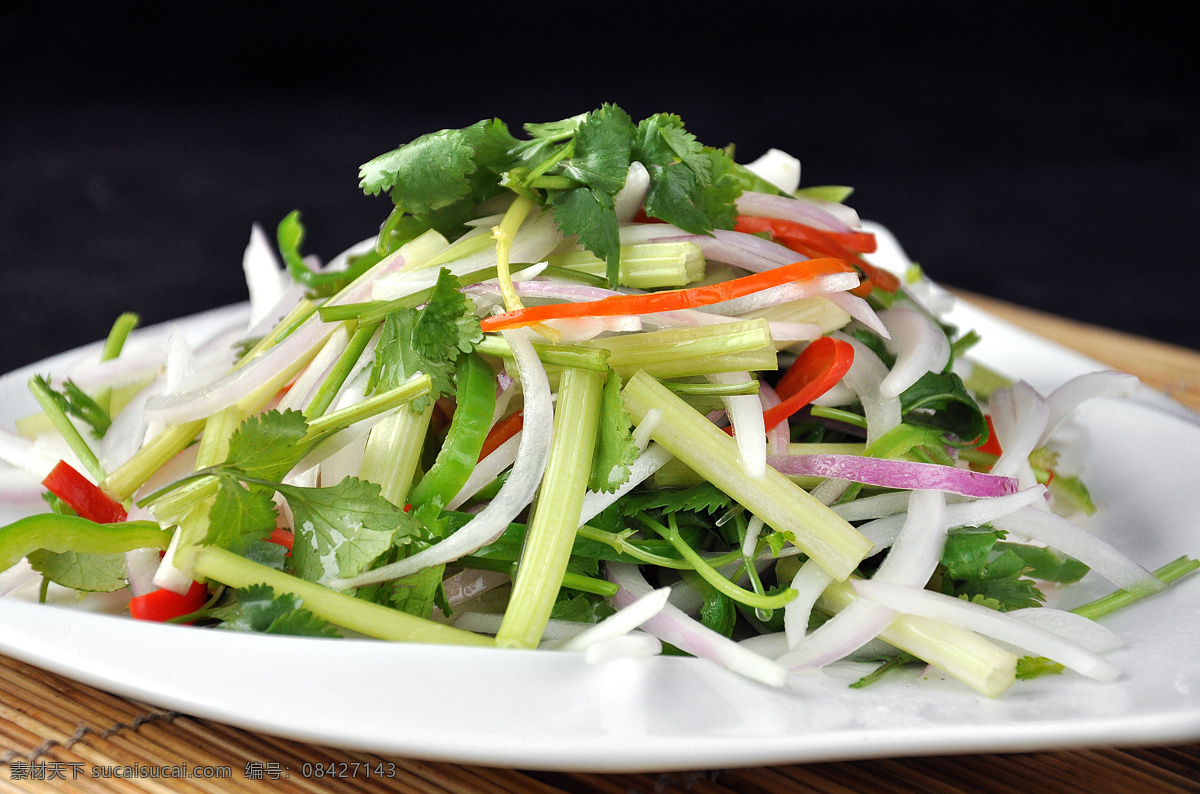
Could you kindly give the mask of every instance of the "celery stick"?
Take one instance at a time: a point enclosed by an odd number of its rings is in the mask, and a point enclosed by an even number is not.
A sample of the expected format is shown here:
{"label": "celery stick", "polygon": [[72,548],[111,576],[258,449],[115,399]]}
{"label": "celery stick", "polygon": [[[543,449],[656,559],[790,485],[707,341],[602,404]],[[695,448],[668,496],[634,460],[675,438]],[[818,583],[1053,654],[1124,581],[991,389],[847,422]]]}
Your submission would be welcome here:
{"label": "celery stick", "polygon": [[823,297],[815,296],[782,303],[744,313],[743,318],[761,318],[773,322],[811,323],[820,327],[823,334],[840,329],[847,325],[851,319],[849,314]]}
{"label": "celery stick", "polygon": [[496,638],[499,647],[536,648],[547,623],[564,575],[580,519],[583,501],[591,471],[592,457],[598,430],[601,399],[605,376],[595,371],[570,368],[564,371],[555,410],[553,444],[526,538],[509,605]]}
{"label": "celery stick", "polygon": [[370,430],[360,470],[360,478],[378,484],[385,499],[398,506],[404,505],[422,454],[424,442],[434,407],[430,404],[419,414],[401,407]]}
{"label": "celery stick", "polygon": [[640,369],[657,378],[670,378],[730,371],[753,371],[778,369],[776,353],[767,321],[759,319],[714,325],[666,329],[652,332],[602,338],[581,343],[585,347],[601,348],[609,351],[608,365],[625,379]]}
{"label": "celery stick", "polygon": [[[120,315],[112,327],[105,341],[100,357],[100,362],[116,359],[120,354],[129,335],[139,323],[140,319],[137,314],[127,312]],[[112,388],[108,387],[98,391],[94,398],[97,404],[106,412],[113,415],[111,402]]]}
{"label": "celery stick", "polygon": [[[606,362],[608,358],[607,351],[570,345],[559,345],[540,343],[534,343],[533,347],[543,365],[556,365],[605,372],[607,368]],[[507,361],[513,360],[513,353],[507,342],[499,335],[487,335],[474,349],[479,353],[503,358]]]}
{"label": "celery stick", "polygon": [[[1015,680],[1017,656],[969,630],[919,616],[899,615],[879,635],[880,639],[927,662],[988,697],[996,697],[1009,688]],[[825,590],[817,603],[818,607],[830,613],[836,613],[850,604],[857,597],[850,583],[834,583]]]}
{"label": "celery stick", "polygon": [[736,442],[666,388],[644,372],[639,372],[628,381],[623,393],[625,406],[634,422],[640,422],[651,408],[661,409],[662,415],[650,437],[776,530],[791,533],[797,546],[839,581],[844,580],[871,550],[874,545],[847,522],[770,466],[763,480],[751,480],[741,471]]}
{"label": "celery stick", "polygon": [[354,332],[346,348],[339,357],[329,374],[317,390],[304,412],[309,419],[322,415],[330,406],[352,370],[357,364],[375,332],[376,325],[360,325]]}
{"label": "celery stick", "polygon": [[300,599],[302,607],[333,624],[379,639],[398,641],[477,646],[491,646],[490,638],[414,616],[334,591],[254,562],[231,552],[216,547],[204,547],[190,551],[192,569],[196,575],[235,588],[244,588],[259,584],[269,585],[277,595],[291,594]]}
{"label": "celery stick", "polygon": [[[621,246],[620,255],[619,284],[641,289],[653,289],[667,287],[680,287],[703,278],[705,273],[705,262],[700,247],[690,242],[652,242]],[[548,258],[549,264],[597,276],[605,276],[607,263],[588,250],[579,250]]]}

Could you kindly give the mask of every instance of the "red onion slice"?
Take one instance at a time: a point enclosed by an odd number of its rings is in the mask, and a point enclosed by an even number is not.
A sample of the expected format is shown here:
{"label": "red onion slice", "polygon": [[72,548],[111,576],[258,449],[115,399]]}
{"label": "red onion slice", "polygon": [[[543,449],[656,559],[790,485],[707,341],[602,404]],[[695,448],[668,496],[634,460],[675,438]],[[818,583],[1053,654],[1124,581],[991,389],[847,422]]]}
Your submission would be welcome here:
{"label": "red onion slice", "polygon": [[[748,650],[720,634],[704,626],[670,604],[666,604],[656,615],[641,625],[643,629],[660,640],[701,658],[706,658],[727,669],[751,679],[776,687],[785,685],[788,679],[788,671],[780,665]],[[621,588],[613,599],[614,606],[621,608],[652,592],[651,586],[642,578],[636,566],[622,563],[608,562],[606,566],[608,578]]]}
{"label": "red onion slice", "polygon": [[[789,426],[787,422],[780,422],[767,433],[768,454],[773,455],[788,455],[790,447],[790,437]],[[772,387],[764,380],[759,381],[759,396],[760,408],[764,413],[771,408],[781,403],[781,399]]]}
{"label": "red onion slice", "polygon": [[827,208],[814,202],[805,201],[790,197],[772,195],[745,190],[736,201],[738,213],[744,215],[774,217],[810,225],[816,228],[840,232],[852,231],[851,226]]}
{"label": "red onion slice", "polygon": [[996,497],[1018,492],[1018,484],[1015,478],[991,475],[939,464],[882,459],[846,454],[807,454],[809,455],[768,456],[767,463],[783,474],[793,476],[831,477],[880,487],[935,490],[975,497]]}
{"label": "red onion slice", "polygon": [[1104,654],[1124,647],[1125,643],[1117,634],[1099,623],[1072,612],[1045,607],[1031,607],[1005,612],[1009,616],[1040,627],[1098,654]]}
{"label": "red onion slice", "polygon": [[1068,641],[1050,631],[977,604],[917,587],[874,581],[851,581],[860,596],[904,614],[917,615],[955,625],[1016,646],[1032,653],[1050,658],[1088,677],[1105,682],[1113,681],[1120,676],[1120,670],[1108,661],[1078,645]]}

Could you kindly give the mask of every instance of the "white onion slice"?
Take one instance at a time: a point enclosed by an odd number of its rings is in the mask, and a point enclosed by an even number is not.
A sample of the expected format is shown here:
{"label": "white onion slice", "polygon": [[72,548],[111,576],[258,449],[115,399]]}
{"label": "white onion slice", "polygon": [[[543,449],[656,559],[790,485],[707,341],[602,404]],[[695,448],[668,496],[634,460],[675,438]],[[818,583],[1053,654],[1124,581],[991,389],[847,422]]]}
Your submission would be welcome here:
{"label": "white onion slice", "polygon": [[[642,624],[644,630],[661,640],[701,658],[706,658],[727,669],[751,679],[774,686],[783,686],[788,681],[788,673],[785,668],[752,652],[694,620],[673,605],[667,604],[653,617]],[[613,599],[614,604],[620,608],[651,592],[652,588],[642,577],[635,565],[609,562],[606,566],[608,577],[621,588]]]}
{"label": "white onion slice", "polygon": [[566,651],[582,651],[594,644],[626,635],[659,613],[667,604],[671,588],[659,588],[639,597],[613,614],[572,638],[553,647],[557,650]]}
{"label": "white onion slice", "polygon": [[885,339],[889,337],[890,333],[873,309],[865,300],[848,292],[836,292],[823,296],[828,300],[865,326]]}
{"label": "white onion slice", "polygon": [[994,527],[1049,546],[1087,565],[1095,572],[1119,587],[1136,594],[1162,591],[1166,586],[1157,577],[1110,545],[1064,518],[1033,507],[1025,507],[1006,516],[996,518],[991,522]]}
{"label": "white onion slice", "polygon": [[867,446],[901,423],[901,407],[898,397],[881,395],[880,386],[888,373],[886,366],[870,348],[851,336],[838,332],[831,335],[854,346],[854,360],[842,381],[856,393],[862,403],[868,426]]}
{"label": "white onion slice", "polygon": [[331,588],[342,590],[402,577],[434,565],[450,562],[494,541],[531,501],[543,476],[553,439],[553,405],[547,376],[527,336],[519,331],[506,330],[501,332],[512,349],[524,395],[524,419],[522,435],[512,472],[497,494],[482,511],[446,539],[409,557],[349,579],[337,579],[330,582]]}
{"label": "white onion slice", "polygon": [[853,585],[860,596],[904,614],[917,615],[959,626],[1016,646],[1032,653],[1050,658],[1088,677],[1105,682],[1113,681],[1120,676],[1120,669],[1094,653],[1051,632],[1022,620],[1011,618],[998,611],[954,597],[929,591],[919,587],[872,581],[852,581]]}
{"label": "white onion slice", "polygon": [[1019,619],[1052,632],[1095,653],[1103,654],[1125,647],[1124,641],[1114,632],[1095,621],[1072,612],[1046,607],[1030,607],[1005,612],[1008,616]]}
{"label": "white onion slice", "polygon": [[518,431],[496,448],[486,457],[479,461],[460,490],[446,505],[446,510],[456,510],[485,486],[497,478],[500,474],[514,463],[517,456],[522,433]]}
{"label": "white onion slice", "polygon": [[443,586],[448,605],[453,608],[462,603],[483,593],[511,582],[511,578],[508,574],[492,571],[465,569],[444,579]]}
{"label": "white onion slice", "polygon": [[1114,371],[1100,371],[1077,376],[1058,387],[1046,399],[1048,415],[1044,431],[1038,441],[1039,445],[1044,443],[1053,432],[1080,403],[1093,398],[1105,396],[1114,397],[1131,397],[1141,389],[1141,383],[1136,376]]}
{"label": "white onion slice", "polygon": [[249,326],[255,325],[268,315],[281,298],[289,282],[288,276],[261,226],[255,222],[252,227],[250,239],[244,251],[242,264],[247,287],[250,305]]}
{"label": "white onion slice", "polygon": [[[765,429],[761,403],[757,394],[749,395],[730,395],[721,397],[732,425],[739,452],[743,472],[752,480],[761,480],[766,476],[767,455]],[[748,371],[739,372],[714,373],[707,376],[713,383],[729,385],[744,383],[752,379]]]}
{"label": "white onion slice", "polygon": [[619,660],[645,658],[662,654],[662,642],[646,632],[636,631],[625,635],[604,640],[589,645],[584,652],[584,659],[586,663],[594,665],[604,664]]}
{"label": "white onion slice", "polygon": [[810,558],[802,564],[789,585],[798,595],[784,606],[784,631],[786,638],[786,648],[773,658],[778,658],[784,652],[796,646],[806,637],[813,607],[820,596],[833,581],[833,577],[821,566]]}
{"label": "white onion slice", "polygon": [[[1018,476],[1028,465],[1028,456],[1035,448],[1045,429],[1049,416],[1049,410],[1044,399],[1032,386],[1022,380],[1009,389],[998,389],[991,395],[991,401],[1002,405],[1004,409],[993,416],[993,423],[1003,452],[991,469],[991,473],[1001,476]],[[1032,474],[1031,470],[1023,472],[1028,475]]]}
{"label": "white onion slice", "polygon": [[[940,559],[947,531],[946,504],[940,491],[912,491],[907,519],[894,547],[874,574],[873,581],[923,587],[933,573]],[[883,605],[857,599],[776,661],[791,669],[811,669],[823,666],[843,658],[877,636],[894,619],[895,611]]]}
{"label": "white onion slice", "polygon": [[913,309],[898,308],[885,311],[879,315],[890,335],[890,339],[886,340],[887,349],[897,357],[892,369],[881,385],[881,392],[886,396],[897,397],[929,371],[940,372],[949,360],[951,351],[950,344],[942,330],[929,317]]}
{"label": "white onion slice", "polygon": [[769,148],[765,153],[755,160],[745,165],[747,169],[778,188],[785,193],[793,193],[799,186],[801,171],[800,161],[792,155],[775,148]]}
{"label": "white onion slice", "polygon": [[634,161],[629,164],[624,185],[613,197],[614,208],[618,223],[626,223],[630,222],[642,205],[649,186],[649,173],[645,166],[639,161]]}
{"label": "white onion slice", "polygon": [[[788,455],[790,447],[789,424],[785,421],[777,424],[767,432],[768,453],[772,455]],[[782,402],[775,390],[764,380],[759,381],[759,398],[761,410],[765,413],[766,411]]]}
{"label": "white onion slice", "polygon": [[[1013,494],[992,498],[986,498],[948,505],[946,509],[948,528],[979,526],[986,523],[992,523],[1044,498],[1046,492],[1044,486],[1039,485]],[[876,554],[894,543],[907,517],[907,512],[887,516],[860,526],[858,530],[876,544],[871,554]]]}

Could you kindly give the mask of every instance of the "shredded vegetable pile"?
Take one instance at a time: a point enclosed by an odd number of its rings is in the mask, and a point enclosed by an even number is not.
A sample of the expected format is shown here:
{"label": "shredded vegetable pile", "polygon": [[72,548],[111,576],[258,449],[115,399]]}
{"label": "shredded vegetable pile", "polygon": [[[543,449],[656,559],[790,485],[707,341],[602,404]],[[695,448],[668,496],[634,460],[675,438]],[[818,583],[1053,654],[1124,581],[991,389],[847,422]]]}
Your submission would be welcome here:
{"label": "shredded vegetable pile", "polygon": [[[1185,557],[1151,573],[1084,529],[1078,519],[1096,511],[1061,431],[1083,399],[1133,394],[1137,379],[1109,371],[1082,376],[1045,395],[966,359],[975,337],[940,320],[947,298],[913,263],[885,261],[840,187],[799,188],[800,162],[777,149],[743,166],[731,150],[702,146],[675,115],[661,114],[636,122],[614,104],[560,122],[525,125],[522,138],[497,119],[422,136],[361,166],[361,189],[393,202],[380,231],[327,263],[304,253],[304,227],[297,211],[280,222],[274,244],[256,227],[245,255],[250,321],[194,349],[179,332],[149,349],[136,349],[135,316],[118,320],[98,361],[29,382],[42,410],[0,435],[0,458],[37,478],[49,509],[0,528],[0,592],[35,586],[127,594],[130,616],[238,631],[583,652],[590,661],[668,653],[694,655],[773,687],[831,664],[872,662],[858,687],[909,664],[929,666],[990,697],[1022,678],[1065,671],[1111,682],[1121,671],[1104,656],[1122,641],[1095,619],[1165,587],[1198,565]],[[1113,595],[1067,612],[1043,606],[1046,593],[1091,573],[1112,583]]]}

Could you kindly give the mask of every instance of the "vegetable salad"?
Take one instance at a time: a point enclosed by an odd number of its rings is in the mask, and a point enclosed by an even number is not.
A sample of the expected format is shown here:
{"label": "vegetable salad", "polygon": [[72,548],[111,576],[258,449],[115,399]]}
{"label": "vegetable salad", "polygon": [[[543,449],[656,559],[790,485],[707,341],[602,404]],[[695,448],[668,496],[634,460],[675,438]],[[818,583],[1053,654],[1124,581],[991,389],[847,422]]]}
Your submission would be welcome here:
{"label": "vegetable salad", "polygon": [[[241,631],[581,652],[591,659],[689,653],[771,686],[846,660],[873,663],[859,687],[908,664],[930,665],[986,696],[1000,695],[1018,678],[1065,672],[1110,682],[1121,673],[1104,655],[1122,642],[1095,619],[1168,585],[1198,566],[1186,557],[1151,573],[1090,534],[1075,520],[1096,510],[1059,430],[1081,400],[1133,393],[1137,380],[1112,372],[1080,376],[1047,396],[966,359],[976,335],[943,322],[946,297],[915,265],[877,256],[877,236],[858,219],[842,186],[799,187],[800,162],[776,149],[743,166],[733,150],[704,146],[670,113],[635,121],[612,104],[563,121],[525,125],[520,137],[498,119],[424,135],[361,166],[360,188],[392,204],[378,232],[327,263],[305,253],[300,212],[284,217],[272,243],[256,226],[244,262],[250,296],[249,323],[194,349],[178,334],[149,352],[136,350],[133,315],[118,319],[96,363],[29,382],[41,410],[0,435],[0,458],[37,479],[48,509],[0,529],[0,590],[51,584],[86,592],[126,593],[131,617]],[[1046,587],[1074,583],[1090,572],[1111,581],[1114,595],[1068,612],[1044,607]]]}

